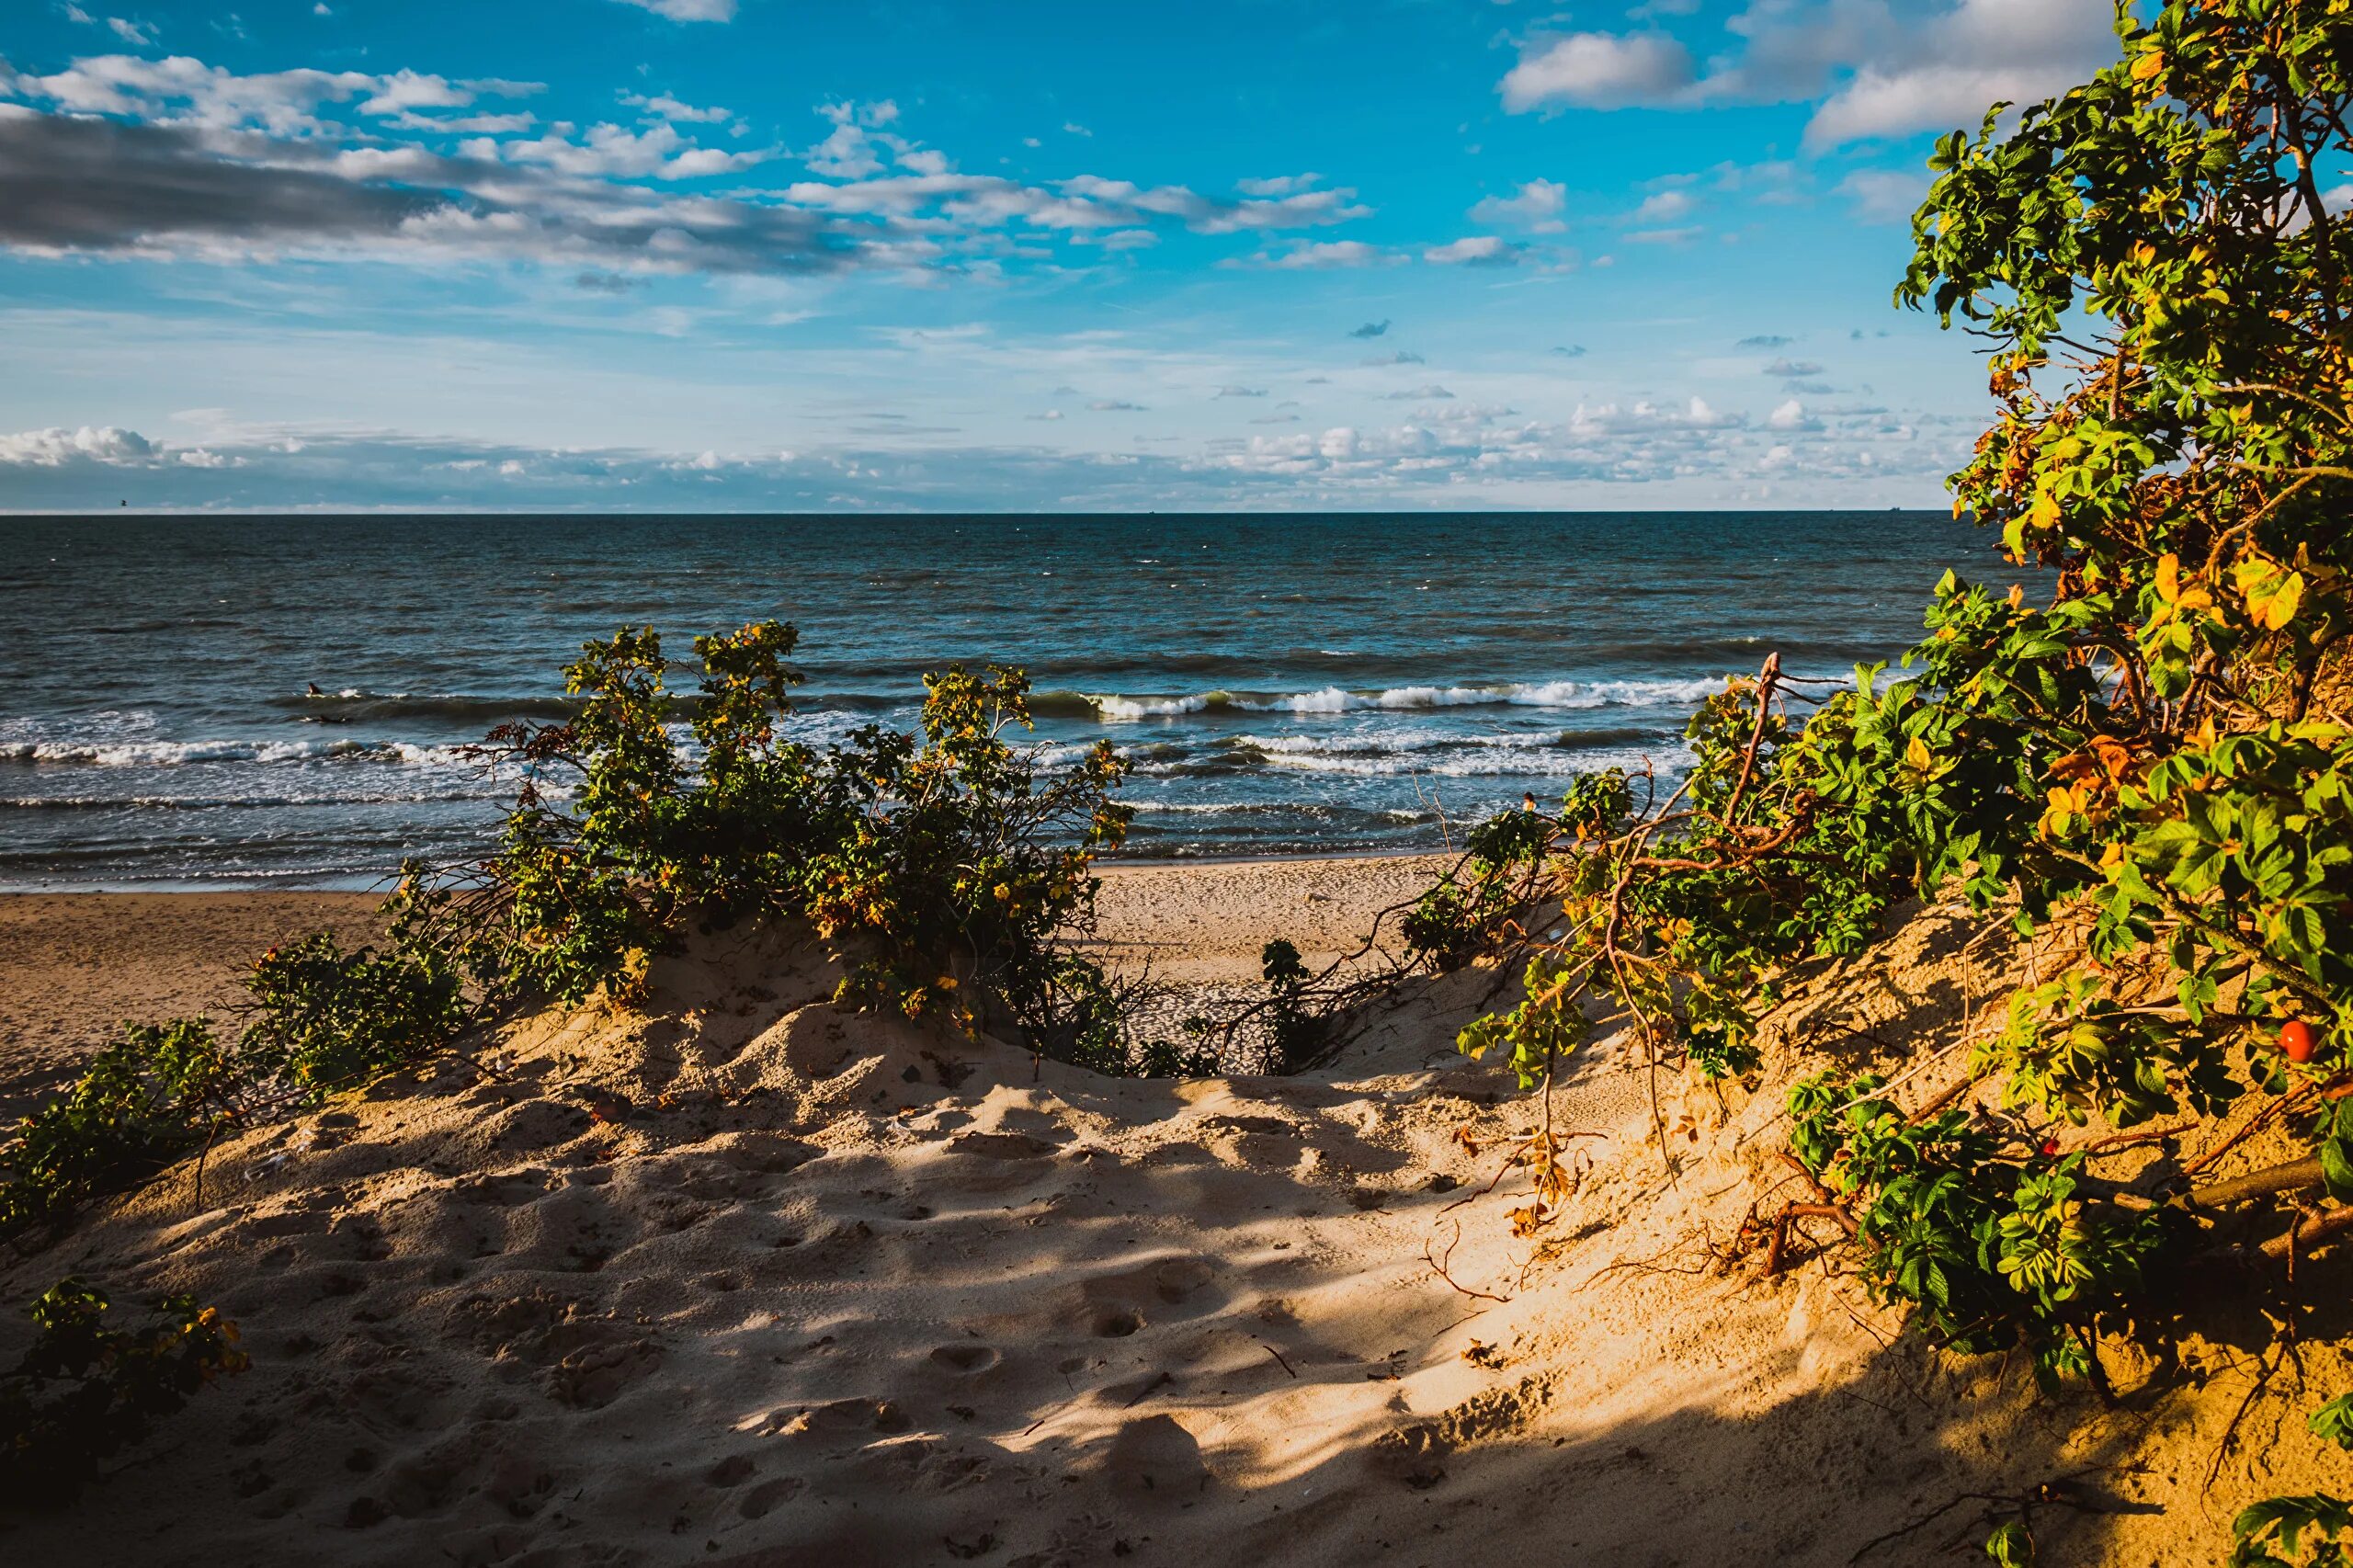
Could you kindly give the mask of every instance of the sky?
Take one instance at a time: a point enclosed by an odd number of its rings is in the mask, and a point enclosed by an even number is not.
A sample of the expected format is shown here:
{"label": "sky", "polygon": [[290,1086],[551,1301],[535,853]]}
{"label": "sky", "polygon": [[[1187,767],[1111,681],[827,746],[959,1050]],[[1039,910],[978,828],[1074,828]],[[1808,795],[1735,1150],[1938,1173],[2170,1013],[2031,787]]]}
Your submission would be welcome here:
{"label": "sky", "polygon": [[1892,305],[1935,136],[2078,82],[2117,53],[2107,0],[1661,0],[1561,6],[1502,0],[1192,0],[1181,5],[1019,0],[255,0],[142,4],[9,0],[0,14],[0,511],[114,508],[889,511],[1935,507],[1988,410],[1972,340]]}

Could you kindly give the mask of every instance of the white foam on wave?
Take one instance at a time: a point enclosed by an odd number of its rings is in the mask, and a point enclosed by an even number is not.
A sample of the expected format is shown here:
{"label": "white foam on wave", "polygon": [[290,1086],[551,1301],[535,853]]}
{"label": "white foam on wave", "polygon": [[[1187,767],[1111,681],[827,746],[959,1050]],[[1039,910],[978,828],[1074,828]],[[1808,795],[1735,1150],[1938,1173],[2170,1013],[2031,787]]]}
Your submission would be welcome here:
{"label": "white foam on wave", "polygon": [[1111,722],[1181,716],[1219,709],[1241,711],[1315,715],[1379,710],[1396,711],[1495,705],[1573,710],[1608,707],[1688,706],[1722,688],[1722,676],[1675,679],[1556,680],[1548,682],[1405,686],[1362,692],[1331,685],[1310,691],[1265,697],[1239,697],[1222,690],[1165,698],[1131,698],[1115,694],[1087,696],[1100,717]]}
{"label": "white foam on wave", "polygon": [[220,740],[105,742],[62,739],[39,741],[0,741],[0,761],[104,767],[163,767],[208,763],[283,764],[341,758],[360,758],[417,766],[445,766],[471,762],[461,747],[405,743],[371,743],[348,739],[290,741]]}
{"label": "white foam on wave", "polygon": [[1102,718],[1108,720],[1136,720],[1156,717],[1170,717],[1202,711],[1226,698],[1222,691],[1176,698],[1131,699],[1116,695],[1089,695],[1087,699]]}
{"label": "white foam on wave", "polygon": [[1432,757],[1419,756],[1343,754],[1292,751],[1268,752],[1263,759],[1268,766],[1309,772],[1361,777],[1420,776],[1462,778],[1493,777],[1564,777],[1618,767],[1635,772],[1649,765],[1665,771],[1678,771],[1689,762],[1689,752],[1679,745],[1651,753],[1624,749],[1593,752],[1489,750],[1469,755]]}

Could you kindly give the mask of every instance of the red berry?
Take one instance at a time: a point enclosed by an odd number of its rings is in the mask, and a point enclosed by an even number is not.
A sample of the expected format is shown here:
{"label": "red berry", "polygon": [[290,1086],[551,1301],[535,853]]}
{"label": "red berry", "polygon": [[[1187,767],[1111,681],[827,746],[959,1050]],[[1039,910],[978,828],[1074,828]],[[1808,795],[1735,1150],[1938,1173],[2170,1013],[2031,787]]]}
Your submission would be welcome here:
{"label": "red berry", "polygon": [[2279,1048],[2290,1062],[2301,1064],[2310,1062],[2316,1050],[2317,1037],[2311,1025],[2302,1019],[2290,1019],[2282,1026],[2279,1037]]}
{"label": "red berry", "polygon": [[2046,1157],[2052,1157],[2057,1155],[2060,1146],[2059,1142],[2054,1136],[2044,1140],[2040,1146],[2040,1153]]}

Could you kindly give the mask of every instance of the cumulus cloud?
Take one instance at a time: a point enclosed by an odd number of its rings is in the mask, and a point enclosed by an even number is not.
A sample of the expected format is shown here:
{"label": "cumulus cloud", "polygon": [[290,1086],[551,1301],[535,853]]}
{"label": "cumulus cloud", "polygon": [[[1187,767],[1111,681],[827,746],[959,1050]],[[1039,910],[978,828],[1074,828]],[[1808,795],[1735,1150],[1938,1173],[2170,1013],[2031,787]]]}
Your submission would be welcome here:
{"label": "cumulus cloud", "polygon": [[1663,224],[1670,223],[1696,210],[1698,203],[1686,190],[1672,188],[1652,194],[1642,202],[1631,216],[1632,222]]}
{"label": "cumulus cloud", "polygon": [[1540,178],[1522,183],[1512,197],[1486,197],[1470,208],[1469,216],[1476,222],[1498,226],[1517,226],[1537,233],[1559,233],[1566,227],[1561,216],[1565,208],[1565,186]]}
{"label": "cumulus cloud", "polygon": [[117,426],[96,427],[85,426],[74,429],[52,427],[13,434],[0,434],[0,466],[56,468],[78,462],[116,465],[144,461],[155,456],[155,446],[138,433]]}
{"label": "cumulus cloud", "polygon": [[1122,400],[1095,400],[1086,404],[1090,410],[1100,412],[1146,412],[1146,405]]}
{"label": "cumulus cloud", "polygon": [[1281,253],[1265,254],[1250,258],[1249,265],[1281,270],[1335,270],[1371,267],[1394,259],[1377,247],[1359,241],[1305,242]]}
{"label": "cumulus cloud", "polygon": [[1366,323],[1352,330],[1347,335],[1360,339],[1371,339],[1385,335],[1392,324],[1391,320],[1385,318],[1378,323]]}
{"label": "cumulus cloud", "polygon": [[2112,9],[2102,0],[1963,0],[1855,64],[1854,74],[1818,109],[1805,130],[1808,146],[1831,147],[1857,141],[1974,124],[1995,101],[2029,102],[2061,92],[2116,55]]}
{"label": "cumulus cloud", "polygon": [[1569,358],[1583,358],[1588,351],[1583,345],[1555,346],[1551,351],[1554,355]]}
{"label": "cumulus cloud", "polygon": [[1564,419],[1526,419],[1499,405],[1453,403],[1415,410],[1405,423],[1276,430],[1191,449],[1081,451],[1040,445],[840,446],[779,452],[699,442],[677,451],[605,448],[559,449],[381,433],[208,429],[201,442],[176,445],[119,429],[37,431],[0,437],[0,507],[72,510],[115,505],[277,509],[368,501],[397,509],[580,509],[837,511],[867,506],[979,511],[1033,505],[1041,494],[1072,510],[1120,511],[1152,507],[1455,506],[1471,491],[1497,505],[1557,506],[1581,493],[1601,497],[1669,487],[1681,502],[1755,496],[1749,483],[1768,468],[1803,487],[1784,494],[1882,503],[1902,494],[1929,494],[1968,446],[1966,421],[1927,431],[1882,409],[1794,411],[1753,423],[1699,403],[1582,403]]}
{"label": "cumulus cloud", "polygon": [[1557,107],[1620,108],[1674,97],[1691,85],[1693,63],[1684,45],[1663,32],[1647,32],[1626,35],[1583,32],[1538,42],[1524,50],[1518,63],[1504,78],[1499,88],[1506,109],[1515,113]]}
{"label": "cumulus cloud", "polygon": [[1504,267],[1515,265],[1520,258],[1522,248],[1494,235],[1467,236],[1421,252],[1423,261],[1439,265]]}
{"label": "cumulus cloud", "polygon": [[1219,388],[1214,396],[1219,399],[1234,398],[1265,398],[1267,394],[1267,389],[1229,384]]}
{"label": "cumulus cloud", "polygon": [[673,21],[685,22],[703,21],[725,22],[733,20],[737,8],[736,0],[620,0],[625,4],[652,12]]}
{"label": "cumulus cloud", "polygon": [[[1295,189],[1281,197],[1217,196],[1085,175],[1048,187],[953,172],[941,155],[885,130],[898,116],[890,102],[825,106],[835,132],[811,162],[841,170],[875,166],[872,177],[796,180],[784,189],[717,196],[679,194],[658,187],[736,172],[771,154],[699,147],[665,117],[637,128],[560,122],[533,136],[472,136],[449,150],[383,140],[381,129],[486,91],[530,91],[524,84],[449,83],[437,76],[298,72],[239,78],[191,61],[123,63],[113,56],[55,76],[8,80],[17,94],[79,111],[63,115],[9,106],[0,112],[0,244],[47,252],[399,257],[490,256],[615,272],[797,272],[963,267],[981,273],[998,268],[1014,228],[1094,239],[1109,250],[1153,243],[1152,225],[1173,222],[1204,233],[1261,232],[1340,222],[1367,212],[1346,189]],[[1344,246],[1268,265],[1354,266],[1360,247]],[[318,112],[332,103],[361,123],[322,122]]]}
{"label": "cumulus cloud", "polygon": [[1422,355],[1406,350],[1400,349],[1387,356],[1377,357],[1365,359],[1360,363],[1367,367],[1410,365],[1419,365],[1426,362]]}
{"label": "cumulus cloud", "polygon": [[668,95],[645,96],[625,91],[616,96],[623,105],[643,110],[647,115],[678,123],[723,123],[733,118],[732,111],[723,108],[693,106]]}
{"label": "cumulus cloud", "polygon": [[2111,8],[2106,0],[1786,0],[1740,10],[1724,20],[1725,44],[1699,69],[1682,42],[1659,30],[1531,38],[1497,87],[1507,111],[1632,108],[1692,108],[1725,103],[1818,102],[1803,135],[1810,149],[1822,150],[1860,141],[1976,124],[1991,103],[2033,101],[2058,92],[2115,56]]}
{"label": "cumulus cloud", "polygon": [[1784,357],[1776,358],[1764,367],[1763,373],[1768,377],[1780,378],[1802,378],[1821,375],[1824,368],[1821,364],[1808,360],[1794,359]]}
{"label": "cumulus cloud", "polygon": [[812,272],[893,264],[890,247],[837,231],[817,215],[787,208],[662,196],[626,187],[549,183],[523,171],[414,150],[343,149],[220,135],[181,127],[123,125],[106,120],[29,115],[0,117],[0,244],[50,253],[370,256],[479,256],[655,271]]}
{"label": "cumulus cloud", "polygon": [[565,176],[591,179],[653,177],[667,180],[697,178],[732,172],[756,165],[770,155],[763,152],[729,153],[699,147],[682,135],[674,125],[665,121],[637,132],[611,124],[596,124],[584,134],[562,121],[536,139],[508,141],[497,145],[498,155],[510,162],[542,165]]}
{"label": "cumulus cloud", "polygon": [[1767,334],[1752,335],[1740,339],[1736,346],[1740,349],[1763,350],[1772,350],[1787,347],[1795,340],[1786,335]]}

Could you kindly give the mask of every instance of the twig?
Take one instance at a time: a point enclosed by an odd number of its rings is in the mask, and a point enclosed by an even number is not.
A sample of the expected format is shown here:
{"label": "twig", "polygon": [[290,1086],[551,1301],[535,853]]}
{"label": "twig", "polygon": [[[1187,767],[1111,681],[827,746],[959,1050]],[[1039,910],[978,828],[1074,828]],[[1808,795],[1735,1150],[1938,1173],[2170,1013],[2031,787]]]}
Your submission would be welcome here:
{"label": "twig", "polygon": [[1452,1252],[1460,1240],[1461,1221],[1455,1221],[1455,1233],[1442,1258],[1434,1254],[1432,1238],[1425,1238],[1425,1258],[1438,1278],[1457,1292],[1467,1297],[1501,1303],[1507,1302],[1508,1298],[1466,1287],[1455,1280],[1449,1270]]}

